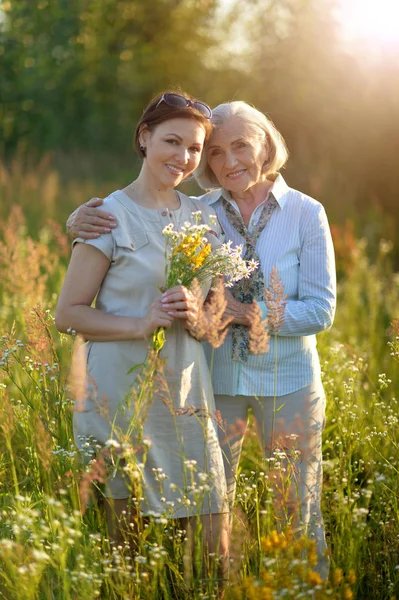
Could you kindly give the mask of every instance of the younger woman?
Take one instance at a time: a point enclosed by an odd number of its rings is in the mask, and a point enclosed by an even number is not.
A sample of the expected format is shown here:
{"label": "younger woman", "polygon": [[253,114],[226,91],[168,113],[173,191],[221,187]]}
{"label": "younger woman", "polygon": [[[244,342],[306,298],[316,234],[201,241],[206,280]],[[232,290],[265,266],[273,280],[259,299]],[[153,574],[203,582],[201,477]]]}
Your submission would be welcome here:
{"label": "younger woman", "polygon": [[[194,296],[182,285],[168,292],[168,309],[162,308],[160,287],[165,284],[165,239],[161,231],[171,222],[176,228],[192,218],[192,213],[200,210],[206,223],[213,211],[202,203],[175,191],[175,187],[194,171],[199,163],[203,146],[211,131],[211,108],[185,95],[165,93],[156,98],[146,107],[136,129],[135,140],[136,149],[143,161],[139,177],[123,189],[113,192],[105,201],[106,208],[115,215],[118,227],[92,240],[77,238],[56,311],[56,326],[61,331],[75,330],[87,340],[86,349],[88,380],[88,391],[83,410],[75,411],[74,430],[77,445],[81,446],[90,436],[103,445],[118,431],[128,433],[134,409],[126,405],[126,396],[134,385],[137,371],[128,374],[133,366],[145,362],[151,335],[157,327],[167,328],[166,343],[161,353],[167,360],[165,374],[169,394],[155,389],[143,427],[143,434],[148,443],[143,469],[143,501],[140,508],[143,515],[164,514],[168,510],[175,519],[200,515],[209,550],[227,555],[228,518],[225,505],[226,488],[223,461],[218,439],[214,400],[208,367],[201,344],[192,337],[184,326],[189,317],[194,318],[198,308]],[[128,474],[121,469],[107,481],[109,527],[113,530],[113,515],[119,516],[128,509],[130,490]],[[202,484],[201,502],[193,488]]]}

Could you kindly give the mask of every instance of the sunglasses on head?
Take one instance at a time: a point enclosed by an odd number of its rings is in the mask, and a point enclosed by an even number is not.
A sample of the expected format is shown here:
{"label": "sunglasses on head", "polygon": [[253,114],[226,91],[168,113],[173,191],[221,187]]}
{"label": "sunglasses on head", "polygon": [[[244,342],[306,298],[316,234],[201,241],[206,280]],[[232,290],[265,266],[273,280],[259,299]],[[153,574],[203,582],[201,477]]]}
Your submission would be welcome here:
{"label": "sunglasses on head", "polygon": [[187,108],[189,107],[193,108],[203,115],[206,118],[210,119],[212,116],[212,111],[210,107],[206,104],[202,102],[198,101],[194,101],[187,99],[179,94],[171,93],[165,93],[158,102],[156,106],[158,107],[160,103],[164,102],[171,107],[178,108]]}

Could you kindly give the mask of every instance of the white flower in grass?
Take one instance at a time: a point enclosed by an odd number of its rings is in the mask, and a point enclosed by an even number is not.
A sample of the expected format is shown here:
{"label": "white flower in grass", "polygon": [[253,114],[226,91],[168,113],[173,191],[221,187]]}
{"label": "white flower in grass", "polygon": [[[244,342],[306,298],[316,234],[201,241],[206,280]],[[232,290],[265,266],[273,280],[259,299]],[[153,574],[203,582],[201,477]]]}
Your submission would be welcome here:
{"label": "white flower in grass", "polygon": [[109,439],[105,442],[105,446],[108,448],[113,448],[118,449],[121,447],[119,443],[119,442],[113,439]]}
{"label": "white flower in grass", "polygon": [[195,460],[185,460],[184,463],[187,469],[192,470],[194,470],[196,465],[197,465],[197,461]]}
{"label": "white flower in grass", "polygon": [[18,573],[22,574],[26,574],[29,570],[27,566],[22,566],[18,568]]}
{"label": "white flower in grass", "polygon": [[210,487],[209,485],[205,484],[200,486],[199,491],[204,492],[209,492],[211,488]]}
{"label": "white flower in grass", "polygon": [[50,560],[50,558],[48,554],[46,552],[35,549],[33,549],[32,554],[32,555],[35,560],[42,561],[46,561]]}
{"label": "white flower in grass", "polygon": [[11,549],[18,544],[12,540],[7,538],[0,540],[0,547],[2,547],[6,549]]}

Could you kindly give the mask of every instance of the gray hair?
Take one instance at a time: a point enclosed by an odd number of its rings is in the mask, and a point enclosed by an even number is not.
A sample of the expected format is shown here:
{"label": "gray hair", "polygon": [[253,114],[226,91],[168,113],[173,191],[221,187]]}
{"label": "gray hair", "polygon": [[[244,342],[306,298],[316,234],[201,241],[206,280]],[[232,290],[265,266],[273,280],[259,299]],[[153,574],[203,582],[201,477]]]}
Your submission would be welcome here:
{"label": "gray hair", "polygon": [[[275,176],[285,164],[288,158],[288,151],[284,139],[270,119],[265,114],[243,101],[235,101],[221,104],[212,110],[212,124],[216,126],[224,124],[231,118],[237,116],[252,129],[254,135],[258,137],[266,143],[268,159],[264,166],[264,170],[266,177]],[[207,148],[212,137],[206,144],[202,156],[201,162],[195,172],[195,178],[200,186],[205,190],[219,188],[220,184],[213,173],[208,164],[207,157]]]}

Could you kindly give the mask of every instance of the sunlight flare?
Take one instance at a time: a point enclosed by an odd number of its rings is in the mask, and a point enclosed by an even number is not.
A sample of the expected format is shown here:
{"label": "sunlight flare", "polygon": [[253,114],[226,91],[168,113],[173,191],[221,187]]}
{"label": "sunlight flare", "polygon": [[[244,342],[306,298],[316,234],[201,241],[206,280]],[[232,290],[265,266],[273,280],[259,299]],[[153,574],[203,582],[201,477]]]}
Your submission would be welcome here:
{"label": "sunlight flare", "polygon": [[345,33],[350,39],[377,44],[379,46],[386,46],[399,45],[399,4],[398,0],[341,0],[339,9],[340,17]]}

